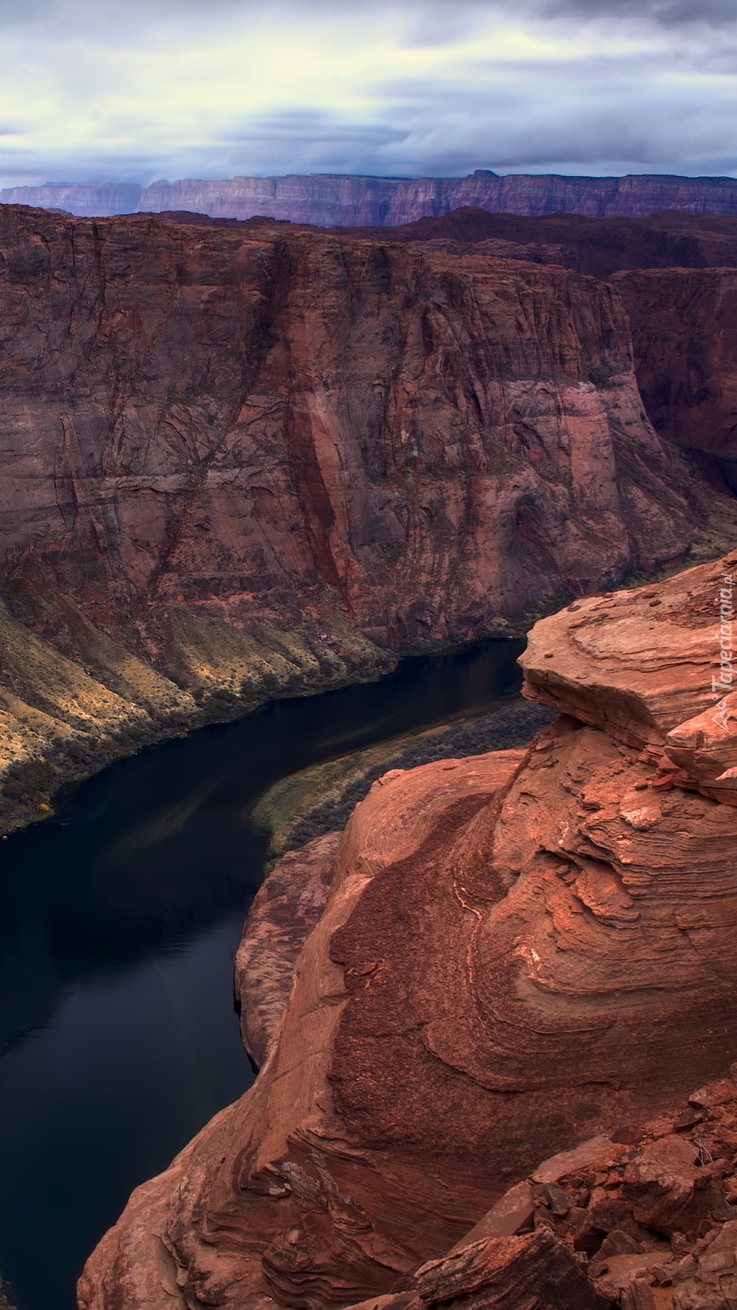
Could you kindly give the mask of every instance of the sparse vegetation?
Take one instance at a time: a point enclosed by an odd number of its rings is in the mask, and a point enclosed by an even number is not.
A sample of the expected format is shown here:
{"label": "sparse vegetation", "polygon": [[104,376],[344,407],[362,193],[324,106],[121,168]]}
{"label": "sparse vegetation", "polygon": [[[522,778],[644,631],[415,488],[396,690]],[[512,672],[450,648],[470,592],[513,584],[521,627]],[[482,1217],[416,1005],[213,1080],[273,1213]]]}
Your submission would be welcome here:
{"label": "sparse vegetation", "polygon": [[251,816],[252,825],[270,834],[270,852],[274,857],[289,849],[298,847],[318,836],[344,826],[356,804],[365,796],[375,780],[392,768],[409,769],[441,759],[460,757],[526,745],[555,715],[543,708],[520,699],[479,716],[405,736],[314,766],[276,784],[260,799]]}

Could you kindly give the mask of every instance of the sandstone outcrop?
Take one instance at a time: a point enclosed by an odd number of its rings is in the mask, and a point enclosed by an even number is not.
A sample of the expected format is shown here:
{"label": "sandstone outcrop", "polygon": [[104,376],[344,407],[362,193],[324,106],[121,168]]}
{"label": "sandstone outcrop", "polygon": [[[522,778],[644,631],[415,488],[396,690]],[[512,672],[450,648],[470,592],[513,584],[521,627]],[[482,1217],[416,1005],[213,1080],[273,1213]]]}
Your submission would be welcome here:
{"label": "sandstone outcrop", "polygon": [[[3,435],[0,530],[7,623],[28,652],[0,676],[9,747],[3,766],[22,770],[11,782],[25,795],[26,768],[77,751],[81,772],[167,730],[244,710],[269,693],[313,689],[376,674],[392,662],[383,652],[469,636],[539,608],[681,557],[707,524],[733,527],[733,504],[703,491],[676,450],[662,442],[645,416],[633,370],[629,325],[616,290],[579,273],[478,254],[262,226],[203,229],[141,217],[93,221],[6,206],[0,209],[0,418]],[[37,664],[42,646],[54,677],[25,679],[17,670]],[[40,790],[54,790],[54,761]]]}
{"label": "sandstone outcrop", "polygon": [[[651,1310],[674,1302],[624,1299],[635,1274],[663,1286],[662,1266],[683,1234],[732,1217],[708,1156],[677,1139],[677,1119],[632,1150],[644,1122],[694,1093],[689,1129],[727,1100],[713,1085],[737,1053],[734,848],[737,814],[729,790],[700,775],[700,761],[671,762],[663,752],[703,703],[714,662],[706,638],[717,584],[737,563],[730,557],[647,589],[587,600],[535,625],[524,662],[529,693],[564,712],[525,752],[504,752],[386,774],[357,808],[340,842],[325,911],[305,942],[278,1030],[253,1090],[214,1120],[161,1177],[143,1186],[91,1259],[79,1287],[82,1310],[155,1310],[160,1306],[337,1306],[366,1301],[393,1310],[457,1300],[518,1310],[523,1286],[530,1305],[552,1305],[538,1257],[562,1278],[599,1253],[606,1256],[580,1285],[581,1307],[618,1297],[625,1310]],[[278,975],[273,1021],[284,1003],[283,944],[267,945],[261,917],[262,978]],[[278,918],[296,924],[288,952],[300,933],[298,901],[312,874],[306,868],[295,885],[291,911],[284,881],[276,889]],[[555,1240],[517,1237],[531,1223],[557,1230]],[[560,1181],[575,1174],[574,1206]],[[683,1291],[677,1310],[696,1307]]]}
{"label": "sandstone outcrop", "polygon": [[[663,787],[676,783],[737,806],[737,726],[732,716],[737,704],[732,636],[734,587],[737,580],[737,555],[732,555],[657,585],[576,602],[535,629],[535,636],[521,660],[525,673],[525,693],[534,700],[603,729],[612,738],[643,751],[659,764]],[[650,826],[644,809],[641,827]]]}
{"label": "sandstone outcrop", "polygon": [[119,215],[135,212],[195,210],[217,217],[245,219],[257,215],[321,225],[396,225],[470,205],[491,211],[527,215],[553,214],[565,211],[598,217],[641,216],[669,209],[699,214],[737,214],[737,181],[730,177],[685,177],[662,175],[633,175],[621,177],[584,177],[553,175],[498,175],[488,170],[478,170],[464,178],[402,179],[313,174],[261,178],[241,177],[212,181],[185,179],[173,182],[158,181],[146,187],[112,183],[8,188],[0,192],[0,202],[63,209],[80,216]]}
{"label": "sandstone outcrop", "polygon": [[263,1065],[278,1033],[291,990],[297,961],[307,938],[322,916],[332,885],[341,833],[331,833],[313,840],[297,851],[289,852],[279,860],[258,891],[249,913],[248,924],[234,961],[235,994],[239,1005],[244,1046],[257,1067]]}
{"label": "sandstone outcrop", "polygon": [[515,1234],[546,1233],[574,1255],[591,1288],[622,1310],[728,1310],[737,1290],[737,1086],[730,1076],[693,1092],[684,1107],[647,1124],[641,1135],[628,1135],[626,1144],[599,1138],[545,1162],[531,1176],[504,1196],[467,1238],[480,1243],[482,1229],[496,1239],[497,1248]]}

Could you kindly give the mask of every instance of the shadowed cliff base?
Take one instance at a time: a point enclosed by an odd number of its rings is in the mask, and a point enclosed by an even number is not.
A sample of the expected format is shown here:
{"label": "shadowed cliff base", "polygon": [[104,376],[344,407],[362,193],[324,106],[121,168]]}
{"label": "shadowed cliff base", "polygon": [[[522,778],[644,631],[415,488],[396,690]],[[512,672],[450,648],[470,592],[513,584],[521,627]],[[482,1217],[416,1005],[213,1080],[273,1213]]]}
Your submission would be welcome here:
{"label": "shadowed cliff base", "polygon": [[[257,224],[244,228],[202,228],[141,217],[87,220],[7,206],[0,211],[2,481],[3,629],[6,657],[0,676],[7,776],[6,823],[25,821],[60,783],[163,735],[244,712],[270,695],[314,690],[381,673],[401,653],[511,631],[570,598],[728,546],[735,534],[734,500],[703,481],[677,443],[730,454],[731,334],[709,335],[729,312],[729,269],[620,271],[610,283],[552,263],[513,258],[455,238],[476,215],[453,217],[455,237],[402,243]],[[644,323],[660,315],[684,318],[688,331],[675,342],[666,322],[650,352]],[[646,416],[635,367],[663,429],[664,437]],[[666,400],[658,386],[665,370],[683,379]],[[713,440],[693,437],[707,413]],[[697,278],[704,294],[681,294]],[[719,251],[732,237],[719,228]]]}

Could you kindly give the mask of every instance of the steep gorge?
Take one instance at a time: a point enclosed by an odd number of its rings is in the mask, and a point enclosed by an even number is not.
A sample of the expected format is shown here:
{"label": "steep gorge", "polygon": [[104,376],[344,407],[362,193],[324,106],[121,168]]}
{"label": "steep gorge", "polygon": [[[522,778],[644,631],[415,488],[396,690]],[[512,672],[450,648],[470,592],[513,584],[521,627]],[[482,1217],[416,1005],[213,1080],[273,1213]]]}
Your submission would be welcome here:
{"label": "steep gorge", "polygon": [[388,668],[395,652],[507,629],[524,614],[682,558],[699,536],[731,532],[732,502],[706,492],[671,443],[664,443],[645,416],[635,378],[629,326],[618,292],[600,280],[564,268],[494,257],[469,245],[449,249],[260,225],[222,229],[139,217],[94,221],[5,206],[0,212],[0,398],[4,664],[0,676],[8,821],[27,818],[38,792],[51,791],[69,766],[83,772],[160,734],[246,709],[267,693],[314,689]]}
{"label": "steep gorge", "polygon": [[[287,883],[307,899],[279,929],[284,951],[242,950],[244,1029],[264,1066],[254,1091],[211,1123],[162,1177],[144,1186],[92,1259],[79,1293],[85,1310],[346,1305],[387,1294],[394,1310],[456,1300],[446,1272],[410,1276],[420,1262],[440,1258],[547,1154],[603,1130],[633,1134],[646,1118],[723,1072],[735,1053],[733,953],[734,736],[713,718],[715,596],[735,556],[656,586],[609,595],[622,580],[735,542],[734,499],[704,482],[681,448],[734,458],[734,239],[729,220],[519,220],[470,211],[398,231],[320,232],[267,223],[217,225],[192,215],[88,220],[11,207],[0,210],[0,382],[2,583],[0,693],[6,823],[24,820],[70,769],[82,774],[146,741],[246,709],[260,698],[376,675],[402,652],[512,629],[537,612],[579,598],[536,628],[525,664],[528,693],[563,715],[531,748],[386,775],[356,812],[344,834],[291,859]],[[514,1244],[462,1256],[464,1287],[555,1270],[569,1310],[602,1310],[600,1290],[545,1234],[514,1237]],[[663,1235],[628,1218],[644,1256]],[[258,1025],[248,1022],[248,994],[260,996]]]}

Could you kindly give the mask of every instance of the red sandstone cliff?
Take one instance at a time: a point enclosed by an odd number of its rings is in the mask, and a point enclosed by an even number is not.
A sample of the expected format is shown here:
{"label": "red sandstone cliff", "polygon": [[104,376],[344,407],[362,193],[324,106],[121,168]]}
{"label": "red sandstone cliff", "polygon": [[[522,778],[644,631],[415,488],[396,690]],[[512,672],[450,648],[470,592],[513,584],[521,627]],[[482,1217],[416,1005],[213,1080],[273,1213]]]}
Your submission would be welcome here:
{"label": "red sandstone cliff", "polygon": [[721,457],[737,460],[737,274],[737,219],[668,213],[638,220],[618,219],[597,220],[570,214],[528,219],[462,208],[440,219],[425,219],[388,231],[378,228],[361,234],[379,240],[391,239],[456,252],[562,266],[612,281],[622,298],[632,327],[636,376],[647,414],[658,432],[677,444]]}
{"label": "red sandstone cliff", "polygon": [[0,547],[11,579],[70,593],[92,616],[179,600],[215,617],[267,616],[296,623],[305,605],[319,605],[328,587],[360,630],[384,643],[468,634],[496,615],[510,615],[561,592],[586,589],[678,556],[694,533],[694,516],[681,466],[644,417],[633,372],[628,323],[611,287],[563,270],[312,234],[181,229],[141,218],[94,223],[8,209],[0,212],[0,312],[5,348],[0,370],[0,410],[4,442]]}
{"label": "red sandstone cliff", "polygon": [[[704,729],[715,710],[710,679],[719,669],[719,598],[737,565],[736,554],[650,588],[580,601],[534,627],[524,662],[528,693],[563,712],[526,752],[504,752],[386,774],[356,810],[340,843],[312,844],[302,873],[291,855],[294,902],[290,929],[287,881],[263,890],[244,943],[239,975],[246,1005],[253,996],[264,1066],[253,1090],[210,1123],[165,1174],[140,1188],[90,1261],[79,1288],[82,1310],[345,1305],[391,1292],[387,1310],[474,1297],[469,1306],[600,1307],[599,1293],[551,1238],[507,1239],[534,1217],[559,1230],[585,1264],[612,1232],[608,1256],[628,1254],[630,1270],[659,1268],[672,1298],[617,1300],[626,1309],[715,1307],[693,1283],[697,1260],[683,1261],[685,1233],[697,1237],[734,1216],[707,1154],[673,1135],[673,1117],[636,1150],[595,1136],[604,1130],[633,1143],[642,1122],[716,1077],[737,1053],[734,844],[737,837],[732,720]],[[734,1089],[704,1092],[682,1129],[707,1119],[709,1105],[734,1101]],[[602,1258],[592,1272],[608,1299],[620,1297],[615,1275]],[[491,1205],[529,1172],[538,1192],[518,1189],[475,1228]],[[540,1159],[594,1135],[587,1148],[535,1170]],[[332,871],[328,902],[315,928],[303,897],[323,898]],[[299,938],[305,942],[288,992],[285,981]],[[726,1266],[704,1261],[704,1277]],[[570,1196],[555,1187],[571,1174]]]}
{"label": "red sandstone cliff", "polygon": [[[27,804],[56,785],[58,761],[74,754],[82,774],[164,730],[246,707],[266,693],[329,686],[387,666],[378,646],[404,647],[475,633],[563,597],[614,584],[632,570],[679,558],[704,530],[731,541],[733,504],[705,490],[647,421],[633,370],[635,361],[653,415],[674,440],[734,454],[729,300],[713,298],[731,276],[703,266],[735,257],[734,219],[667,216],[652,220],[520,219],[468,211],[386,232],[325,234],[262,222],[238,227],[138,217],[93,221],[4,206],[0,211],[0,416],[3,434],[0,530],[4,576],[0,621],[6,656],[0,675],[1,766],[22,807],[3,822],[27,817]],[[630,313],[602,276],[643,265],[658,272],[614,275]],[[674,257],[700,265],[691,275],[662,267]],[[705,413],[709,437],[693,437]]]}
{"label": "red sandstone cliff", "polygon": [[0,192],[0,202],[64,209],[81,217],[167,210],[196,210],[218,217],[248,218],[256,214],[298,222],[325,225],[350,225],[403,224],[425,216],[438,216],[464,205],[520,215],[552,214],[564,211],[599,217],[624,216],[636,217],[669,209],[698,214],[737,214],[737,180],[729,177],[685,177],[661,175],[633,175],[621,177],[583,177],[552,175],[498,175],[484,169],[463,178],[392,179],[342,175],[295,175],[261,178],[242,177],[213,181],[186,179],[172,182],[158,181],[145,188],[113,183],[9,188]]}
{"label": "red sandstone cliff", "polygon": [[[694,395],[721,378],[718,396],[699,400],[717,427],[731,407],[729,272],[706,266],[731,248],[726,219],[695,232],[681,221],[597,231],[558,220],[503,231],[465,215],[401,242],[380,235],[185,226],[144,217],[96,222],[9,208],[0,212],[0,278],[3,589],[0,688],[1,763],[108,732],[139,734],[147,720],[191,722],[200,702],[222,688],[240,705],[265,682],[283,690],[356,675],[381,658],[377,648],[462,636],[552,597],[613,585],[632,569],[680,557],[712,511],[680,457],[646,420],[633,370],[630,321],[649,405],[679,350],[697,360],[658,417],[675,439],[700,421]],[[709,714],[718,569],[711,566],[657,588],[584,602],[539,626],[526,663],[530,692],[567,715],[525,759],[513,752],[386,777],[357,812],[337,852],[316,850],[300,913],[274,896],[260,940],[277,924],[282,950],[264,958],[245,943],[239,966],[257,1013],[243,1023],[254,1051],[270,1051],[254,1093],[213,1122],[162,1178],[144,1187],[91,1263],[81,1298],[96,1310],[163,1306],[344,1304],[388,1291],[398,1276],[459,1240],[506,1187],[554,1148],[611,1125],[629,1125],[721,1071],[734,1050],[731,852],[735,821],[732,732]],[[539,1239],[462,1257],[463,1286],[556,1266],[570,1307],[601,1310],[565,1262]],[[431,1269],[393,1310],[452,1300]],[[678,249],[703,265],[692,271],[662,266]],[[305,939],[330,885],[325,914]]]}
{"label": "red sandstone cliff", "polygon": [[616,275],[614,282],[626,305],[632,328],[639,386],[648,414],[660,433],[683,445],[733,459],[737,458],[737,269],[726,267],[709,269],[629,272]]}

